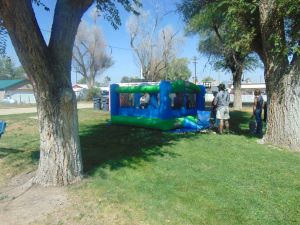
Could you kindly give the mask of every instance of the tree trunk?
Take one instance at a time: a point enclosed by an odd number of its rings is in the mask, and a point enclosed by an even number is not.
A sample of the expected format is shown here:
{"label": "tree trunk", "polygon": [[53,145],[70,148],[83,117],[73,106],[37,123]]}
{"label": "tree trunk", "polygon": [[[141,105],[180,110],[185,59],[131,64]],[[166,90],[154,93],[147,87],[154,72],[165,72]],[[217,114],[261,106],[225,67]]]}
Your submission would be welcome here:
{"label": "tree trunk", "polygon": [[242,73],[243,71],[241,67],[239,66],[236,67],[238,68],[234,71],[233,76],[234,92],[234,96],[233,109],[236,110],[242,110],[242,100],[241,85]]}
{"label": "tree trunk", "polygon": [[[82,163],[78,131],[78,120],[75,94],[69,84],[57,90],[58,94],[54,96],[48,96],[47,92],[51,91],[55,88],[49,86],[45,88],[43,93],[36,93],[39,123],[40,139],[40,158],[38,170],[35,178],[34,179],[35,182],[44,186],[57,185],[66,185],[80,180],[82,176]],[[43,98],[47,95],[47,99]]]}
{"label": "tree trunk", "polygon": [[[281,74],[277,74],[280,78],[279,82],[277,81],[267,83],[267,89],[272,93],[268,95],[269,99],[268,112],[267,127],[267,131],[264,137],[264,141],[278,146],[285,147],[295,151],[300,151],[300,124],[299,120],[300,116],[300,73],[299,66],[300,64],[298,59],[298,65],[295,65],[291,71],[283,76]],[[276,73],[272,73],[273,79],[276,79]],[[272,75],[267,74],[268,77]]]}
{"label": "tree trunk", "polygon": [[295,54],[290,64],[286,52],[286,41],[284,23],[284,19],[278,14],[277,1],[273,0],[259,0],[260,26],[260,34],[262,46],[262,51],[257,51],[264,63],[265,69],[265,76],[268,100],[268,108],[267,131],[264,137],[264,141],[279,146],[289,148],[296,151],[300,151],[300,125],[299,121],[300,115],[300,59]]}
{"label": "tree trunk", "polygon": [[37,23],[32,6],[32,1],[26,0],[11,1],[9,0],[4,0],[0,2],[0,14],[7,29],[17,54],[26,72],[32,83],[37,103],[40,137],[40,157],[38,170],[34,182],[46,186],[53,186],[71,184],[81,179],[82,175],[82,164],[78,131],[78,119],[75,94],[72,89],[71,80],[71,68],[72,50],[75,37],[80,20],[83,14],[93,1],[91,0],[82,1],[64,0],[58,0],[55,9],[54,18],[49,45],[47,46],[44,40]]}
{"label": "tree trunk", "polygon": [[94,78],[90,76],[87,76],[86,79],[88,89],[90,89],[94,87]]}

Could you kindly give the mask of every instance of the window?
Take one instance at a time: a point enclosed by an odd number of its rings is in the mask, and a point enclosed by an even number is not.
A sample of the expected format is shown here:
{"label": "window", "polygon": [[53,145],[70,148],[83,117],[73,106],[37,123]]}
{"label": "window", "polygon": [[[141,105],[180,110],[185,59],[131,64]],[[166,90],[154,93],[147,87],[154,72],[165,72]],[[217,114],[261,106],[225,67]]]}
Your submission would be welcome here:
{"label": "window", "polygon": [[190,93],[192,94],[186,94],[186,108],[188,109],[195,108],[196,106],[196,94]]}
{"label": "window", "polygon": [[134,105],[134,97],[133,93],[121,93],[120,96],[120,107],[133,107]]}
{"label": "window", "polygon": [[174,109],[181,109],[184,105],[184,97],[183,93],[171,93],[169,96],[171,100],[171,108]]}

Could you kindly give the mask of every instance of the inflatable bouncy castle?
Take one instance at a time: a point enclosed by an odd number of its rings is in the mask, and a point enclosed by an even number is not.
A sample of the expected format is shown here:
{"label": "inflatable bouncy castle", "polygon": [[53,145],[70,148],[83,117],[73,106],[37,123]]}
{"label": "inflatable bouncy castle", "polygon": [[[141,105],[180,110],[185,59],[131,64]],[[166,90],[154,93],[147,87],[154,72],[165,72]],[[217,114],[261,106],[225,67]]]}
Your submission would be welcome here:
{"label": "inflatable bouncy castle", "polygon": [[112,124],[119,124],[143,127],[164,130],[169,130],[181,128],[200,130],[204,125],[198,119],[201,114],[207,117],[208,113],[204,111],[205,109],[205,87],[201,85],[196,85],[190,82],[180,80],[175,82],[166,81],[162,81],[159,83],[141,83],[129,86],[123,86],[116,84],[112,84],[110,87],[110,98],[111,120]]}

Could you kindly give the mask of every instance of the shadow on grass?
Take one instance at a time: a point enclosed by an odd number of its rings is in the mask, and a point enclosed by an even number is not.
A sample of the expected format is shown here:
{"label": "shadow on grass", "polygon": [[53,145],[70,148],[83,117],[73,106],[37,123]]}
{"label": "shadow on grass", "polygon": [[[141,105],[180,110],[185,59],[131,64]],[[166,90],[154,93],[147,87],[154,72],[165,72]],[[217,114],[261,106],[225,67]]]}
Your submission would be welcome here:
{"label": "shadow on grass", "polygon": [[170,146],[175,144],[178,139],[185,138],[193,138],[194,134],[176,134],[154,130],[141,128],[122,126],[100,124],[96,125],[82,127],[80,138],[82,148],[84,171],[88,174],[92,174],[97,167],[107,166],[113,170],[118,169],[125,166],[134,168],[138,164],[143,161],[149,161],[153,160],[153,156],[163,156],[167,155],[172,157],[176,157],[176,154],[171,151],[162,148],[162,146]]}
{"label": "shadow on grass", "polygon": [[[148,129],[124,126],[106,125],[102,121],[97,124],[85,124],[81,126],[80,132],[80,136],[83,158],[84,172],[91,175],[97,168],[107,166],[112,170],[120,168],[125,166],[134,168],[140,163],[144,161],[149,161],[153,160],[153,156],[165,156],[176,157],[176,154],[169,149],[171,148],[161,148],[164,146],[170,146],[175,145],[178,140],[183,139],[192,139],[202,134],[177,134]],[[231,114],[230,126],[232,131],[237,135],[242,135],[248,138],[258,138],[250,134],[248,127],[248,123],[250,119],[250,113],[239,111],[233,111]],[[0,148],[0,158],[2,158],[10,156],[11,160],[12,160],[24,157],[24,150],[18,149]],[[39,158],[39,151],[35,150],[29,152],[32,162],[37,163]]]}
{"label": "shadow on grass", "polygon": [[16,163],[20,165],[23,163],[26,163],[27,159],[31,159],[31,161],[33,164],[37,164],[39,160],[40,151],[38,150],[30,151],[22,149],[1,148],[0,148],[0,159],[5,158],[6,158],[6,162],[7,164]]}
{"label": "shadow on grass", "polygon": [[0,148],[0,159],[6,157],[11,154],[23,153],[22,152],[24,151],[16,149],[4,148]]}
{"label": "shadow on grass", "polygon": [[237,111],[234,111],[230,112],[230,114],[231,119],[230,120],[230,129],[237,135],[242,135],[248,138],[263,138],[260,136],[254,135],[250,133],[249,127],[249,123],[251,115],[249,112]]}

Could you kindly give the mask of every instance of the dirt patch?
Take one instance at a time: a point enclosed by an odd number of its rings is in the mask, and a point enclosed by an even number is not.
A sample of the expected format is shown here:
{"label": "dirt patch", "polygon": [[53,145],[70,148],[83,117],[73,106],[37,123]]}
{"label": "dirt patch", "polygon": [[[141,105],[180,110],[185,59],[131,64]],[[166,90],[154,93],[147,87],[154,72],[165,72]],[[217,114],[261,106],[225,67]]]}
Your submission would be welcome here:
{"label": "dirt patch", "polygon": [[0,190],[0,225],[23,225],[28,224],[36,220],[39,220],[45,217],[52,212],[61,208],[65,207],[67,204],[67,196],[65,188],[46,188],[32,184],[32,178],[34,175],[34,173],[27,173],[15,177],[11,180],[9,184]]}

